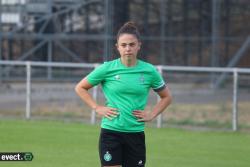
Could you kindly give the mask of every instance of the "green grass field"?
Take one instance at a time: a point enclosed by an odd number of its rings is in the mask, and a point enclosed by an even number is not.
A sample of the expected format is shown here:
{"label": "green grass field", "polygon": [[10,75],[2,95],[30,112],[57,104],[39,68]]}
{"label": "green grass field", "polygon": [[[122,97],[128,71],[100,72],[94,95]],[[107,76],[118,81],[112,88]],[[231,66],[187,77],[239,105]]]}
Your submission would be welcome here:
{"label": "green grass field", "polygon": [[[80,123],[70,123],[54,121],[33,121],[11,120],[0,120],[0,152],[32,152],[34,156],[33,161],[25,162],[6,162],[0,161],[0,166],[7,167],[100,167],[97,149],[99,132],[99,127]],[[250,134],[239,132],[214,132],[194,131],[165,128],[160,129],[152,128],[146,128],[147,157],[147,167],[249,167],[250,161]]]}

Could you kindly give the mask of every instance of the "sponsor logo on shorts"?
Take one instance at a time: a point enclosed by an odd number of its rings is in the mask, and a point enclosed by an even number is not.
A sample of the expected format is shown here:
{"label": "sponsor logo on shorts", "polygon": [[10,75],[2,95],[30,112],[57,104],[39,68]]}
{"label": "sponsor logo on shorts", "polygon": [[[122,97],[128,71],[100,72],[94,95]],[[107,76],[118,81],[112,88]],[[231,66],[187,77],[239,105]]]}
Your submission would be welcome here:
{"label": "sponsor logo on shorts", "polygon": [[138,160],[138,165],[141,166],[143,165],[143,161],[141,159],[139,162]]}
{"label": "sponsor logo on shorts", "polygon": [[109,152],[108,150],[104,155],[104,160],[107,161],[111,161],[112,157],[112,156]]}

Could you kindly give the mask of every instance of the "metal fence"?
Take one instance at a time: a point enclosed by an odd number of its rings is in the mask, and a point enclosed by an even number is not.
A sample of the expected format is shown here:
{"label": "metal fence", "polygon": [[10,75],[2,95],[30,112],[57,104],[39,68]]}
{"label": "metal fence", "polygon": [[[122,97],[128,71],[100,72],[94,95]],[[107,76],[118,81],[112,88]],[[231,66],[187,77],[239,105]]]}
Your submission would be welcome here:
{"label": "metal fence", "polygon": [[[242,119],[250,118],[250,114],[247,107],[250,98],[249,79],[250,69],[236,68],[221,68],[199,67],[165,66],[158,65],[157,67],[162,76],[166,79],[174,98],[174,102],[167,111],[162,114],[153,122],[158,127],[175,123],[179,118],[184,119],[180,124],[191,123],[191,125],[199,126],[202,121],[208,123],[214,120],[226,120],[221,123],[228,123],[231,116],[230,127],[235,132],[238,128],[239,120],[238,116],[239,90],[244,93],[240,102],[244,102],[243,108],[245,115],[242,116]],[[42,116],[47,115],[44,113],[50,113],[46,116],[53,117],[60,106],[62,110],[80,110],[74,115],[80,119],[85,116],[80,114],[83,109],[88,111],[88,107],[83,104],[74,92],[74,87],[77,82],[95,68],[99,64],[71,63],[49,62],[11,61],[0,61],[0,85],[2,85],[0,91],[0,117],[12,116],[17,114],[7,109],[17,105],[18,111],[24,114],[26,119],[35,118],[35,114],[31,113],[38,113]],[[91,92],[94,99],[100,103],[104,103],[104,97],[101,91],[100,87],[94,87]],[[93,110],[90,115],[86,111],[87,118],[93,125],[99,119]],[[159,98],[151,92],[149,98],[149,108],[152,107]],[[63,117],[71,118],[72,111],[63,111]],[[71,102],[75,103],[65,107],[65,103]],[[219,103],[221,104],[215,111],[214,107]],[[51,102],[56,100],[61,101],[56,104]],[[18,93],[11,93],[15,88]],[[48,108],[53,108],[52,112],[48,111]],[[215,84],[220,80],[221,85]],[[239,80],[242,82],[239,89]],[[80,109],[72,106],[78,105]],[[227,112],[231,110],[230,117]],[[213,104],[207,106],[211,101]],[[248,123],[249,120],[242,120]]]}

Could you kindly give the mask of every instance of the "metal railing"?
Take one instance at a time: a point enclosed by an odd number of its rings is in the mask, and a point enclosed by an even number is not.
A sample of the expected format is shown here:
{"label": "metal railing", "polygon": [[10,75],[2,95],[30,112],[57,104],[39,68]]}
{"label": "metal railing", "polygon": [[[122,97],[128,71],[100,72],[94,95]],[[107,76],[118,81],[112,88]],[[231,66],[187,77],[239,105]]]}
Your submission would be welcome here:
{"label": "metal railing", "polygon": [[[172,66],[166,66],[158,65],[160,66],[156,66],[161,74],[165,71],[172,72],[186,72],[219,73],[232,73],[233,75],[233,95],[232,100],[233,98],[232,117],[232,130],[235,131],[238,129],[238,117],[237,119],[238,111],[238,78],[238,74],[241,73],[250,74],[250,69],[244,68],[235,68],[203,67],[194,67]],[[26,68],[26,110],[25,115],[26,119],[30,119],[31,117],[31,74],[32,68],[30,67],[45,67],[49,68],[53,67],[76,68],[96,68],[99,64],[76,63],[70,63],[48,62],[41,62],[21,61],[0,61],[0,65],[25,66]],[[157,119],[157,126],[159,129],[162,125],[162,115],[159,115]],[[97,86],[93,88],[93,98],[96,100],[98,96],[98,91]],[[90,121],[93,125],[96,121],[96,116],[94,111],[92,111],[91,115],[91,119]],[[2,73],[2,66],[0,69],[1,69],[0,73]],[[158,100],[160,100],[159,97]]]}

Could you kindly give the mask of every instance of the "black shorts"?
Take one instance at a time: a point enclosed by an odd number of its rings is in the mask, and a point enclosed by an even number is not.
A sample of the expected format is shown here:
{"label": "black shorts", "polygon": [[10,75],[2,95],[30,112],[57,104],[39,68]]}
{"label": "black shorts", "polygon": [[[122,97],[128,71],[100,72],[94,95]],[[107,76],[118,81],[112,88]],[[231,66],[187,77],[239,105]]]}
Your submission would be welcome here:
{"label": "black shorts", "polygon": [[101,129],[101,132],[99,142],[99,154],[102,166],[107,166],[122,165],[122,167],[144,167],[145,165],[146,160],[146,156],[145,137],[144,132],[134,132],[136,133],[119,132],[105,129]]}

